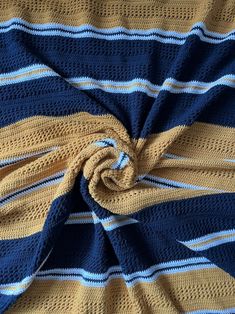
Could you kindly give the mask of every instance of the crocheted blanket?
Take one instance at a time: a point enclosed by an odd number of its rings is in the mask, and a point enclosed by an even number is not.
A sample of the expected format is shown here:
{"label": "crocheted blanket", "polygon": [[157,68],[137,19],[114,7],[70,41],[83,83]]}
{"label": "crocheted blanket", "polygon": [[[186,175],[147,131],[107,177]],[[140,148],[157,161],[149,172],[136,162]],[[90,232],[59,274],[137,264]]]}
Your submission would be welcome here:
{"label": "crocheted blanket", "polygon": [[235,313],[235,52],[235,0],[40,0],[0,0],[0,252],[0,313],[113,314]]}

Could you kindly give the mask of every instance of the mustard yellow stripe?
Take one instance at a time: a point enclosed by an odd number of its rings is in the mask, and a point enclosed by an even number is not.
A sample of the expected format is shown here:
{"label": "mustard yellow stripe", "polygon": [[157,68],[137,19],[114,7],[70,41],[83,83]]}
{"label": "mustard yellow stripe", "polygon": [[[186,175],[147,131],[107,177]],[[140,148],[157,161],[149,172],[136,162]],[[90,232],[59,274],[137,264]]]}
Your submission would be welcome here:
{"label": "mustard yellow stripe", "polygon": [[168,152],[174,154],[181,156],[190,158],[221,159],[235,159],[235,128],[227,127],[220,126],[207,123],[196,122],[174,141]]}
{"label": "mustard yellow stripe", "polygon": [[[119,136],[124,140],[129,139],[126,131],[118,120],[110,115],[105,115],[97,117],[84,112],[64,117],[54,117],[36,116],[25,119],[8,126],[0,129],[0,142],[2,145],[0,153],[0,159],[8,158],[17,155],[18,153],[22,154],[22,150],[28,153],[35,150],[39,151],[46,148],[56,146],[62,146],[78,136],[93,134],[98,131],[104,124],[107,128],[107,131],[112,134],[112,129],[116,129],[120,132]],[[10,144],[14,141],[14,146]]]}
{"label": "mustard yellow stripe", "polygon": [[[5,197],[10,193],[28,186],[61,170],[66,170],[65,174],[56,191],[54,199],[70,191],[79,172],[83,171],[84,176],[89,182],[89,190],[92,197],[102,206],[112,211],[120,214],[131,213],[144,207],[166,201],[213,193],[217,190],[200,191],[177,189],[166,190],[158,187],[149,187],[140,183],[136,184],[136,179],[140,176],[148,173],[194,185],[201,185],[210,188],[234,192],[235,188],[234,183],[234,171],[235,163],[224,162],[225,158],[235,159],[235,148],[234,141],[235,129],[195,122],[192,126],[178,126],[167,131],[152,135],[145,139],[130,139],[124,126],[114,117],[110,115],[94,116],[87,113],[80,113],[64,117],[47,117],[39,116],[26,119],[1,129],[0,134],[0,142],[2,149],[0,153],[0,159],[6,159],[54,147],[55,149],[34,160],[30,159],[23,165],[16,163],[11,172],[6,173],[5,167],[1,170],[5,178],[0,183],[0,194]],[[129,163],[122,169],[116,170],[111,167],[118,160],[120,152],[125,152],[129,157]],[[94,144],[101,139],[110,138],[116,141],[117,148],[111,147],[102,148]],[[176,154],[187,158],[182,160],[163,158],[166,153]]]}
{"label": "mustard yellow stripe", "polygon": [[130,191],[122,191],[120,196],[120,192],[107,192],[105,188],[97,188],[96,194],[94,191],[90,191],[96,201],[102,206],[106,208],[112,212],[119,214],[130,214],[135,212],[143,208],[164,202],[186,199],[199,196],[219,193],[215,191],[192,190],[178,189],[167,190],[159,188],[148,188],[143,184],[139,184],[139,187],[134,188]]}
{"label": "mustard yellow stripe", "polygon": [[234,165],[230,164],[230,169],[226,169],[227,165],[226,162],[221,162],[218,167],[213,166],[213,169],[211,169],[212,163],[208,164],[208,169],[205,169],[205,164],[203,160],[200,161],[201,165],[199,164],[195,170],[195,162],[192,168],[183,161],[169,161],[169,167],[167,167],[167,163],[164,163],[163,167],[159,166],[159,168],[152,171],[149,174],[154,176],[171,180],[178,182],[214,189],[232,192],[235,190],[234,181]]}
{"label": "mustard yellow stripe", "polygon": [[8,173],[5,173],[5,169],[0,169],[0,177],[3,179],[0,183],[0,193],[1,197],[7,196],[9,194],[21,189],[28,187],[33,184],[66,169],[67,165],[67,161],[63,160],[59,160],[56,158],[58,155],[52,153],[51,156],[49,152],[49,155],[33,160],[30,158],[22,164],[17,164],[11,167],[12,171],[6,169]]}
{"label": "mustard yellow stripe", "polygon": [[104,28],[116,27],[121,26],[129,28],[142,29],[158,28],[183,32],[188,31],[192,25],[198,22],[206,22],[207,26],[210,30],[223,33],[232,30],[235,24],[234,13],[234,1],[230,0],[224,1],[216,0],[212,2],[209,0],[196,0],[192,1],[186,0],[176,1],[172,0],[168,1],[151,1],[147,0],[141,1],[137,0],[133,1],[125,1],[107,0],[109,1],[93,0],[89,1],[83,0],[69,2],[65,0],[60,0],[55,2],[43,0],[39,3],[35,0],[26,0],[20,2],[16,0],[10,1],[5,0],[0,3],[0,21],[5,21],[15,17],[22,18],[33,23],[60,23],[77,26],[83,24],[91,24],[97,27]]}
{"label": "mustard yellow stripe", "polygon": [[0,170],[0,176],[2,180],[8,175],[15,171],[19,168],[21,168],[28,164],[29,163],[35,161],[38,157],[34,156],[36,157],[28,157],[26,160],[18,161],[16,163],[9,165],[6,166],[1,169]]}
{"label": "mustard yellow stripe", "polygon": [[115,313],[119,314],[128,313],[147,313],[151,312],[156,313],[173,314],[202,309],[216,309],[225,307],[227,308],[235,306],[235,290],[234,279],[223,271],[219,269],[204,269],[185,273],[166,275],[161,275],[154,283],[140,283],[128,289],[122,279],[113,279],[106,288],[94,288],[82,286],[79,282],[71,281],[54,281],[52,280],[40,281],[35,280],[29,288],[6,313],[37,313],[39,314],[52,312],[63,313]]}
{"label": "mustard yellow stripe", "polygon": [[42,230],[47,215],[57,187],[55,186],[49,186],[33,192],[18,199],[12,201],[12,202],[1,207],[0,215],[1,219],[0,227],[0,240],[13,239],[29,236]]}

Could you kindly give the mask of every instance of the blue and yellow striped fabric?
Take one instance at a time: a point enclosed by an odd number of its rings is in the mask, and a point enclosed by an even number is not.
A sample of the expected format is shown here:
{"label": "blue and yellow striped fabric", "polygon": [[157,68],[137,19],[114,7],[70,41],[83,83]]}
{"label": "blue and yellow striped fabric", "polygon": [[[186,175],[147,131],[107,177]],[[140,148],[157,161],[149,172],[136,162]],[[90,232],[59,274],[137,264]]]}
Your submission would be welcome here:
{"label": "blue and yellow striped fabric", "polygon": [[235,78],[235,4],[233,0],[56,0],[0,0],[0,255],[0,313],[135,314],[184,314],[235,313]]}

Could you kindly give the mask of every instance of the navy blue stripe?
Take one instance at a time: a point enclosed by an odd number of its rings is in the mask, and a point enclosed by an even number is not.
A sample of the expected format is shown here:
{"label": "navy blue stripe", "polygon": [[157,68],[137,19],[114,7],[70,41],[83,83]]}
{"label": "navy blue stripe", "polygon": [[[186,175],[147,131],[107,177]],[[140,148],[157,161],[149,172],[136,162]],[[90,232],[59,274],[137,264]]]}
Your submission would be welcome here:
{"label": "navy blue stripe", "polygon": [[[143,270],[155,264],[173,260],[189,258],[197,256],[197,254],[188,250],[179,243],[169,242],[166,237],[156,232],[151,235],[148,234],[149,230],[146,225],[139,227],[129,225],[124,228],[119,228],[119,231],[114,230],[107,233],[101,225],[83,224],[76,224],[74,225],[66,225],[58,239],[58,245],[56,245],[50,257],[43,267],[43,270],[58,268],[81,268],[94,273],[100,273],[104,272],[110,267],[121,264],[122,268],[125,273],[131,273],[139,270]],[[127,260],[131,260],[135,255],[135,263],[126,263]],[[156,246],[156,237],[159,239]]]}
{"label": "navy blue stripe", "polygon": [[[84,110],[84,103],[86,112],[97,115],[104,114],[112,114],[123,123],[132,137],[137,138],[142,137],[144,138],[150,134],[168,130],[173,127],[180,125],[190,125],[196,121],[218,124],[229,127],[235,127],[235,109],[234,105],[235,89],[224,86],[218,86],[209,91],[205,94],[199,95],[188,94],[184,93],[180,94],[172,94],[166,91],[162,91],[156,99],[139,92],[128,94],[112,94],[99,90],[82,91],[71,86],[59,77],[55,78],[46,78],[30,82],[26,82],[16,86],[9,86],[2,92],[1,97],[7,97],[6,92],[13,100],[2,100],[0,110],[0,126],[3,127],[24,118],[30,117],[35,115],[60,116],[76,113]],[[17,94],[19,97],[13,101]]]}
{"label": "navy blue stripe", "polygon": [[56,71],[59,75],[68,77],[89,76],[99,79],[116,80],[123,81],[135,78],[146,78],[154,84],[161,85],[166,77],[172,77],[184,81],[194,80],[205,81],[213,81],[226,74],[234,73],[235,65],[233,53],[235,46],[235,41],[226,41],[217,45],[213,45],[200,41],[197,36],[191,36],[184,45],[180,46],[150,41],[130,41],[126,40],[112,41],[91,38],[79,39],[64,38],[51,36],[35,36],[18,31],[12,31],[7,34],[0,34],[0,41],[2,44],[0,66],[2,72],[6,72],[16,70],[34,63],[43,63]]}
{"label": "navy blue stripe", "polygon": [[[211,233],[223,230],[228,230],[234,228],[235,224],[235,193],[228,193],[226,194],[220,194],[197,197],[191,199],[175,201],[146,208],[138,213],[131,215],[131,217],[139,221],[139,225],[146,224],[153,233],[156,229],[160,233],[167,235],[173,240],[178,241],[185,241]],[[210,249],[198,252],[197,254],[205,257],[213,263],[235,277],[235,242],[231,243],[227,243]]]}
{"label": "navy blue stripe", "polygon": [[[229,219],[235,216],[235,193],[224,193],[222,194],[217,194],[194,197],[188,199],[178,200],[167,202],[148,207],[133,214],[129,216],[145,224],[151,225],[151,223],[155,224],[156,222],[160,226],[164,227],[163,222],[169,222],[173,227],[172,219],[175,220],[176,219],[180,222],[183,218],[187,219],[193,217],[193,215],[204,218],[206,217],[210,218],[210,215],[213,214],[217,220],[219,218],[223,220],[226,217],[230,218],[223,221],[226,223],[222,229],[218,229],[218,231],[224,230],[227,226],[229,230],[234,222],[229,223]],[[188,229],[187,235],[189,239],[194,237],[195,230]],[[203,230],[199,229],[198,232],[201,230],[201,235],[205,234]]]}
{"label": "navy blue stripe", "polygon": [[17,296],[10,296],[4,295],[0,295],[0,312],[1,314],[5,313],[6,310],[13,304],[14,304],[17,298]]}

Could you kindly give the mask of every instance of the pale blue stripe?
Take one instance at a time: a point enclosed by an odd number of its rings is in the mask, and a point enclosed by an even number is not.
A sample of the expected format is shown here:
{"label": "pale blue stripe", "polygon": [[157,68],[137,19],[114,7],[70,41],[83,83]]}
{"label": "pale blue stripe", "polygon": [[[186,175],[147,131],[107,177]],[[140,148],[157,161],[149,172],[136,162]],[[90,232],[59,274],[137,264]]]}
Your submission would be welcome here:
{"label": "pale blue stripe", "polygon": [[221,314],[225,313],[230,314],[235,313],[235,308],[228,308],[226,309],[219,309],[215,310],[207,309],[198,310],[187,312],[184,313],[186,314]]}
{"label": "pale blue stripe", "polygon": [[[118,148],[117,147],[116,141],[111,138],[104,138],[104,139],[96,141],[95,144],[96,145],[100,147],[106,147],[113,146],[114,148]],[[108,143],[105,143],[106,142]]]}
{"label": "pale blue stripe", "polygon": [[228,40],[234,40],[235,36],[231,35],[227,38],[222,39],[218,39],[208,38],[203,35],[200,30],[192,30],[189,36],[186,36],[185,35],[185,39],[177,38],[174,39],[170,37],[166,37],[164,38],[159,35],[161,34],[151,34],[143,35],[131,34],[127,32],[118,34],[106,34],[101,31],[100,30],[101,34],[98,34],[93,31],[86,30],[80,33],[72,33],[63,31],[58,29],[56,30],[47,30],[41,31],[43,30],[29,29],[21,25],[12,25],[4,29],[0,29],[0,33],[6,33],[12,30],[19,30],[23,31],[32,35],[49,36],[58,36],[77,39],[82,38],[92,38],[108,40],[140,40],[147,41],[145,40],[157,41],[162,43],[171,44],[182,45],[186,42],[187,38],[192,35],[197,35],[201,41],[214,44],[218,44]]}
{"label": "pale blue stripe", "polygon": [[158,183],[150,181],[143,179],[138,182],[153,186],[160,188],[167,189],[174,189],[174,187],[168,186]]}
{"label": "pale blue stripe", "polygon": [[[69,225],[76,224],[96,224],[100,223],[102,224],[104,229],[108,231],[110,231],[125,225],[136,223],[139,222],[136,220],[128,217],[124,217],[127,219],[125,221],[119,222],[119,218],[120,219],[124,216],[111,216],[104,219],[100,219],[93,213],[91,218],[80,219],[82,218],[82,217],[87,215],[91,215],[91,212],[85,212],[81,213],[77,213],[71,214],[65,224],[71,224]],[[112,223],[112,225],[110,226],[105,226],[105,223]],[[79,218],[76,220],[71,218]]]}
{"label": "pale blue stripe", "polygon": [[[34,275],[29,276],[25,277],[22,281],[15,283],[4,284],[0,284],[0,294],[9,295],[17,295],[21,293],[27,289],[27,288],[31,283],[33,281]],[[7,288],[17,288],[13,290],[7,290]],[[22,285],[27,285],[23,288],[21,288]]]}
{"label": "pale blue stripe", "polygon": [[[100,223],[98,217],[91,212],[83,212],[81,213],[76,213],[70,214],[68,219],[65,224],[95,224]],[[92,217],[90,218],[81,219],[82,217],[90,215]],[[72,221],[72,218],[77,218],[77,220],[73,219]]]}
{"label": "pale blue stripe", "polygon": [[235,240],[235,236],[231,236],[231,237],[215,241],[208,244],[202,245],[198,247],[192,247],[190,246],[188,247],[194,251],[201,251],[209,249],[213,247],[228,243],[234,242]]}
{"label": "pale blue stripe", "polygon": [[53,151],[57,149],[58,147],[55,146],[55,147],[50,148],[43,150],[35,152],[34,152],[20,156],[16,157],[14,157],[6,159],[0,160],[0,166],[2,166],[6,164],[9,164],[14,163],[18,161],[21,161],[28,158],[36,156]]}
{"label": "pale blue stripe", "polygon": [[11,296],[9,295],[18,295],[23,293],[28,287],[28,286],[25,288],[18,288],[14,290],[1,290],[0,288],[0,294]]}
{"label": "pale blue stripe", "polygon": [[235,159],[225,159],[225,161],[235,163]]}
{"label": "pale blue stripe", "polygon": [[93,212],[89,211],[85,212],[74,213],[70,214],[70,218],[71,216],[74,217],[78,217],[81,218],[79,217],[89,216],[87,215],[93,216]]}
{"label": "pale blue stripe", "polygon": [[138,271],[130,274],[124,274],[124,275],[127,280],[131,280],[135,278],[136,277],[151,276],[155,271],[168,268],[172,268],[174,269],[181,266],[190,267],[185,265],[192,264],[196,264],[207,263],[208,261],[209,260],[203,257],[199,258],[190,258],[188,259],[175,261],[160,263],[156,265],[154,265],[147,269],[142,271]]}
{"label": "pale blue stripe", "polygon": [[[61,280],[61,281],[65,280],[78,281],[82,284],[86,286],[97,287],[105,287],[110,281],[111,280],[115,278],[120,278],[125,280],[126,282],[127,287],[130,287],[134,285],[139,282],[152,282],[158,278],[160,276],[166,274],[172,274],[181,273],[202,269],[209,269],[216,268],[218,267],[213,264],[203,264],[199,265],[195,265],[183,267],[179,269],[176,268],[172,269],[168,269],[160,271],[158,273],[151,275],[147,278],[143,278],[147,275],[142,274],[140,277],[136,278],[135,279],[136,275],[132,274],[132,278],[128,275],[126,275],[122,273],[120,273],[109,275],[107,279],[105,281],[105,276],[103,283],[101,278],[96,278],[97,280],[101,280],[101,282],[98,282],[92,281],[92,278],[87,279],[81,278],[82,274],[74,275],[49,275],[43,274],[40,272],[40,276],[35,277],[38,280]],[[130,283],[126,281],[131,280]]]}
{"label": "pale blue stripe", "polygon": [[[186,189],[201,190],[206,190],[222,192],[226,192],[226,191],[214,189],[206,187],[199,186],[195,185],[188,184],[181,182],[176,181],[164,178],[151,175],[146,175],[145,178],[149,178],[153,180],[159,181],[160,183],[164,183],[174,185],[177,187],[188,188]],[[152,182],[151,182],[148,184],[152,184]]]}
{"label": "pale blue stripe", "polygon": [[118,265],[110,267],[106,272],[102,273],[94,273],[87,271],[82,268],[60,268],[52,269],[41,271],[37,274],[40,275],[49,275],[53,273],[60,275],[70,275],[72,274],[77,275],[81,275],[90,279],[98,280],[102,280],[109,276],[112,272],[120,272],[122,276],[126,278],[127,280],[131,280],[137,276],[149,276],[154,272],[157,270],[161,270],[161,269],[178,267],[191,264],[201,263],[205,263],[209,262],[209,260],[203,257],[198,257],[200,258],[192,258],[161,263],[152,266],[147,269],[142,271],[138,271],[128,274],[123,273],[122,271],[122,267]]}
{"label": "pale blue stripe", "polygon": [[235,75],[233,74],[227,74],[212,82],[205,82],[201,81],[201,82],[196,80],[184,82],[185,81],[179,81],[175,79],[170,77],[165,80],[166,83],[171,83],[178,86],[185,85],[185,87],[190,88],[191,88],[196,85],[196,86],[203,87],[209,89],[215,86],[216,85],[221,85],[228,84],[230,87],[230,83],[233,87],[235,84],[235,83],[230,82],[229,80],[233,80],[235,79]]}
{"label": "pale blue stripe", "polygon": [[222,236],[235,233],[235,229],[228,229],[230,230],[225,230],[211,233],[200,237],[198,237],[194,239],[186,241],[178,241],[186,245],[191,245],[198,244],[205,241],[215,238],[219,236]]}
{"label": "pale blue stripe", "polygon": [[[171,159],[176,159],[181,160],[190,159],[187,157],[185,157],[169,153],[167,153],[163,155],[163,157]],[[230,162],[234,162],[235,164],[235,158],[234,160],[232,159],[220,159],[223,161]],[[199,158],[194,158],[197,159]]]}
{"label": "pale blue stripe", "polygon": [[[76,86],[77,89],[84,90],[99,89],[107,92],[129,94],[135,92],[142,92],[146,93],[149,97],[157,97],[160,91],[168,91],[172,93],[183,93],[202,94],[207,92],[211,89],[219,85],[229,86],[227,87],[235,88],[235,83],[230,82],[229,80],[235,80],[235,74],[229,74],[224,76],[213,82],[208,82],[192,81],[186,82],[178,81],[172,78],[168,78],[164,81],[162,85],[156,85],[147,80],[139,78],[136,78],[129,81],[96,80],[90,77],[82,77],[62,78],[67,82],[72,85],[78,84],[82,82],[86,84],[81,86]],[[0,81],[0,86],[6,86],[4,85],[14,84],[45,77],[50,77],[59,76],[58,74],[48,67],[44,65],[37,64],[20,69],[12,72],[1,74],[1,76],[6,79]],[[37,74],[33,74],[30,72],[34,69],[47,69],[47,71],[42,73]],[[10,79],[18,74],[26,73],[29,72],[29,75],[22,78]],[[185,88],[179,90],[179,89],[166,85],[168,84],[174,84],[178,86],[185,86]],[[193,85],[204,87],[204,90],[198,90],[192,88]],[[134,84],[142,84],[146,86],[131,86]],[[104,85],[112,85],[116,87],[108,87]],[[123,86],[129,89],[122,88]]]}
{"label": "pale blue stripe", "polygon": [[122,272],[122,270],[121,266],[112,266],[114,267],[110,267],[105,273],[95,273],[89,272],[82,268],[59,268],[44,270],[39,272],[38,275],[51,275],[53,272],[53,274],[62,275],[70,275],[72,274],[76,276],[76,275],[80,275],[86,277],[90,279],[97,280],[102,280],[109,276],[111,272]]}
{"label": "pale blue stripe", "polygon": [[[192,29],[188,32],[183,33],[172,31],[167,31],[160,29],[152,29],[144,30],[132,29],[130,30],[123,27],[118,27],[106,29],[99,29],[91,25],[87,24],[79,26],[72,26],[55,23],[39,24],[34,24],[30,23],[18,18],[14,18],[8,21],[0,23],[0,32],[8,32],[9,30],[16,29],[24,30],[25,32],[38,35],[51,36],[59,36],[75,38],[93,37],[111,40],[125,39],[134,40],[138,39],[141,40],[157,40],[163,42],[177,44],[183,44],[189,35],[196,35],[203,41],[211,43],[219,43],[225,40],[234,40],[235,38],[234,31],[224,34],[217,33],[207,30],[205,23],[200,22],[193,25],[192,28],[196,27],[200,27],[200,29]],[[207,38],[201,31],[204,30],[205,34],[215,38]],[[74,32],[82,32],[84,33],[73,34],[69,33],[69,31]],[[169,38],[162,38],[158,35],[169,36]],[[22,25],[12,25],[12,23],[19,23]],[[56,31],[49,30],[56,27]],[[101,33],[102,34],[95,34],[94,31]],[[172,36],[177,37],[176,39],[170,38]],[[24,27],[26,26],[31,28],[30,30]],[[119,32],[122,34],[113,34]],[[4,29],[3,27],[8,27]],[[46,30],[48,31],[41,31]]]}
{"label": "pale blue stripe", "polygon": [[175,155],[175,154],[166,153],[162,156],[170,159],[175,159],[182,160],[187,159],[187,158],[180,156]]}
{"label": "pale blue stripe", "polygon": [[[52,179],[57,176],[60,175],[64,174],[64,171],[62,171],[57,173],[52,176],[47,177],[39,181],[34,182],[32,185],[39,184],[41,183],[41,185],[34,187],[31,188],[29,187],[31,186],[27,186],[22,189],[16,190],[11,193],[11,194],[3,196],[2,199],[3,199],[7,197],[11,198],[7,199],[0,204],[0,207],[5,205],[22,196],[22,195],[26,195],[31,193],[31,192],[42,188],[45,187],[51,186],[60,183],[63,179],[63,177],[55,179],[49,182],[45,183],[43,183],[44,181],[48,179]],[[13,194],[17,193],[17,192],[20,192],[16,195],[11,197],[10,196]],[[19,191],[26,189],[26,188],[30,188],[28,189],[27,190],[21,192]]]}
{"label": "pale blue stripe", "polygon": [[92,217],[91,219],[87,219],[71,220],[71,217],[69,217],[67,221],[64,223],[68,225],[79,224],[95,224],[99,223],[99,221],[95,221]]}
{"label": "pale blue stripe", "polygon": [[113,222],[117,222],[121,219],[123,218],[138,222],[138,221],[132,218],[127,217],[127,216],[122,215],[114,216],[116,215],[112,215],[106,218],[100,219],[101,224],[102,223],[105,223],[113,221]]}
{"label": "pale blue stripe", "polygon": [[[41,30],[55,28],[63,30],[71,31],[76,32],[87,30],[100,31],[107,34],[111,34],[117,32],[127,32],[130,34],[136,34],[143,35],[155,33],[162,35],[174,36],[175,37],[184,38],[191,34],[191,31],[185,32],[179,32],[161,29],[157,28],[145,29],[128,29],[121,26],[117,27],[105,28],[98,28],[90,24],[84,24],[79,26],[75,26],[67,25],[59,23],[31,23],[24,20],[20,18],[12,18],[12,19],[0,23],[0,28],[10,26],[14,23],[18,23],[32,28]],[[194,24],[193,23],[192,28],[199,27],[204,31],[206,35],[217,37],[223,39],[230,36],[234,34],[235,30],[225,33],[221,33],[209,31],[206,26],[204,22],[198,22]]]}
{"label": "pale blue stripe", "polygon": [[[0,294],[7,295],[18,295],[24,292],[30,285],[33,281],[36,275],[44,264],[52,251],[52,249],[51,249],[46,257],[35,272],[34,274],[26,277],[20,281],[19,282],[3,284],[0,284]],[[20,287],[23,285],[25,285],[24,289]],[[14,290],[7,290],[10,288],[14,288]]]}
{"label": "pale blue stripe", "polygon": [[[235,83],[229,81],[230,79],[235,81],[235,75],[231,74],[222,77],[217,80],[212,82],[208,82],[192,81],[186,82],[178,81],[172,78],[168,78],[164,81],[162,85],[156,85],[147,80],[138,78],[133,79],[130,81],[123,81],[101,80],[96,80],[92,78],[88,77],[81,77],[65,78],[72,86],[83,82],[83,86],[75,86],[81,90],[100,89],[108,92],[115,93],[119,93],[128,94],[134,92],[143,92],[152,97],[157,97],[160,91],[167,91],[178,94],[181,93],[204,94],[214,87],[221,85],[227,86],[235,89]],[[186,86],[180,89],[169,86],[166,84],[173,84],[177,86]],[[197,86],[205,88],[202,90],[194,89],[193,86]],[[137,84],[139,83],[147,86],[132,86],[133,84]],[[104,85],[112,85],[117,88],[109,87]],[[127,87],[127,89],[121,87]]]}
{"label": "pale blue stripe", "polygon": [[118,160],[112,165],[112,169],[122,169],[128,164],[129,160],[129,158],[125,152],[120,152]]}
{"label": "pale blue stripe", "polygon": [[179,269],[175,269],[165,270],[157,273],[151,277],[147,278],[138,278],[129,283],[127,283],[127,286],[130,287],[140,282],[152,282],[162,275],[166,275],[183,273],[191,271],[199,270],[204,269],[211,269],[216,268],[218,267],[213,264],[204,264],[200,265],[197,265],[188,267],[184,267]]}
{"label": "pale blue stripe", "polygon": [[[199,257],[197,258],[191,258],[182,260],[178,260],[167,262],[160,263],[152,266],[147,269],[142,271],[138,271],[128,274],[123,273],[123,274],[127,279],[131,279],[137,276],[147,276],[151,275],[154,271],[167,268],[171,268],[178,267],[190,264],[195,264],[206,263],[210,261],[204,257]],[[73,274],[77,275],[81,275],[90,279],[94,279],[101,280],[106,278],[111,273],[115,271],[116,272],[122,272],[122,267],[118,265],[109,268],[106,272],[102,273],[94,273],[87,271],[82,268],[58,268],[41,271],[37,274],[42,275],[47,275],[52,273],[66,275]]]}
{"label": "pale blue stripe", "polygon": [[128,155],[126,153],[121,163],[120,168],[121,169],[122,169],[128,164],[129,160],[130,160]]}
{"label": "pale blue stripe", "polygon": [[51,70],[48,70],[42,73],[33,74],[29,74],[29,76],[21,77],[14,79],[8,79],[0,81],[0,86],[4,86],[13,84],[25,82],[27,81],[39,79],[45,77],[52,77],[59,76],[58,74]]}
{"label": "pale blue stripe", "polygon": [[43,64],[35,64],[28,66],[14,71],[2,73],[0,74],[0,78],[9,78],[13,76],[24,74],[28,72],[35,71],[33,70],[47,69],[51,70],[50,68]]}
{"label": "pale blue stripe", "polygon": [[104,229],[107,231],[111,231],[118,228],[126,225],[138,223],[139,222],[133,219],[126,219],[125,221],[119,222],[113,222],[115,223],[109,226],[104,226],[103,224]]}

